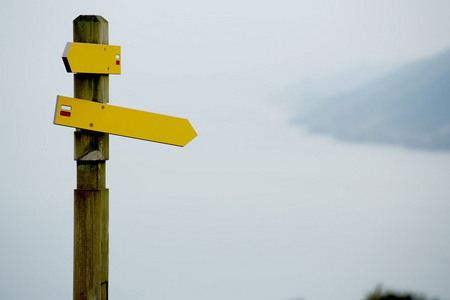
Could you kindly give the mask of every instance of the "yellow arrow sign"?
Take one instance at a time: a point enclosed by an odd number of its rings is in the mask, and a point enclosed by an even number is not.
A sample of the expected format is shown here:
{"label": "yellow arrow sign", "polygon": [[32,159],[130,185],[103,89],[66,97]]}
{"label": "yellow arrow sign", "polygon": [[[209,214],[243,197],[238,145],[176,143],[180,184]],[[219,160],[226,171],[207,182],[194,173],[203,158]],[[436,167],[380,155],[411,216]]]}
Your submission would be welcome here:
{"label": "yellow arrow sign", "polygon": [[66,68],[67,72],[76,73],[107,74],[121,74],[121,69],[120,46],[107,45],[83,43],[70,43],[69,41],[66,45],[62,58]]}
{"label": "yellow arrow sign", "polygon": [[157,142],[179,146],[184,146],[197,136],[197,134],[187,119],[180,118],[136,110],[95,102],[67,97],[58,95],[54,120],[54,124],[84,129]]}

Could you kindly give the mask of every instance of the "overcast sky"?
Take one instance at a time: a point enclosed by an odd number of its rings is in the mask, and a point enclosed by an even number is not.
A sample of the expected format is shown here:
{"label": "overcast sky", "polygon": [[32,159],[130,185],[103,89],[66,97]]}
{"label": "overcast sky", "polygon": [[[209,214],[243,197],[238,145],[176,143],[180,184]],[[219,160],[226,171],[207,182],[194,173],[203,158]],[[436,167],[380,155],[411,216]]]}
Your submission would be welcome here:
{"label": "overcast sky", "polygon": [[[394,148],[340,143],[321,137],[311,137],[301,129],[289,125],[290,112],[274,101],[278,93],[293,82],[308,83],[336,77],[349,71],[388,68],[435,54],[450,47],[450,1],[424,0],[394,1],[339,0],[305,1],[300,0],[136,1],[0,1],[0,98],[0,156],[0,299],[69,299],[72,293],[73,191],[76,183],[73,156],[73,129],[52,125],[56,95],[73,96],[73,76],[66,73],[61,57],[66,42],[72,41],[72,21],[80,14],[98,14],[109,20],[109,44],[122,46],[122,75],[110,76],[110,104],[188,118],[199,134],[186,148],[180,148],[111,136],[110,159],[107,164],[107,185],[110,189],[111,299],[158,299],[235,300],[272,299],[284,300],[303,297],[307,300],[359,299],[378,282],[406,289],[417,289],[448,300],[450,260],[448,188],[450,156],[446,153],[431,153]],[[426,224],[415,222],[423,217],[427,214]]]}

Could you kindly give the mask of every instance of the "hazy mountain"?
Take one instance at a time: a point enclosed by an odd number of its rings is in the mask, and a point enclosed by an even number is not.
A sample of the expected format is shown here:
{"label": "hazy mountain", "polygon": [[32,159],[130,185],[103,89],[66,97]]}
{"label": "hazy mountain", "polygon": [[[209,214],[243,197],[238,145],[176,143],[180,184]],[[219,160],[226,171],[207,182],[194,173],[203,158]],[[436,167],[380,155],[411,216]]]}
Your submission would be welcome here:
{"label": "hazy mountain", "polygon": [[400,144],[405,146],[432,149],[450,150],[450,51],[448,51],[427,59],[411,63],[377,79],[363,85],[348,92],[327,98],[311,110],[298,116],[296,121],[305,124],[311,132],[329,134],[341,139],[374,142]]}

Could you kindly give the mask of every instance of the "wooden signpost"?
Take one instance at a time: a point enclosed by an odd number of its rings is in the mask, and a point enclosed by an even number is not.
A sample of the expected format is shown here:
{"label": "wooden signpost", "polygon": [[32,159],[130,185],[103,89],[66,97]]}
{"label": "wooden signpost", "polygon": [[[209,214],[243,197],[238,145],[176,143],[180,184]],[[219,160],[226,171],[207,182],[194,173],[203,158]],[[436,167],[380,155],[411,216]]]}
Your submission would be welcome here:
{"label": "wooden signpost", "polygon": [[108,300],[109,251],[109,192],[106,188],[105,172],[106,162],[109,158],[109,133],[124,136],[180,146],[184,146],[197,135],[188,120],[109,105],[109,74],[121,74],[121,61],[120,46],[108,46],[108,22],[101,16],[81,15],[73,21],[73,43],[67,43],[62,58],[67,71],[74,73],[74,98],[58,96],[55,112],[54,124],[77,128],[75,134],[74,158],[77,163],[77,188],[74,192],[74,269],[73,300]]}

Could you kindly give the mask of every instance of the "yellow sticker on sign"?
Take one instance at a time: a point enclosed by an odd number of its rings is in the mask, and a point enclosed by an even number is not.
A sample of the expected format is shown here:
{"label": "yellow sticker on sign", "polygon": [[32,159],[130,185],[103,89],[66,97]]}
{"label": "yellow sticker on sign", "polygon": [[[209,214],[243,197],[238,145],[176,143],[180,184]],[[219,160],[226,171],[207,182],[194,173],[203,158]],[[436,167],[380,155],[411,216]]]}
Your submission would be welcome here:
{"label": "yellow sticker on sign", "polygon": [[95,102],[62,96],[58,96],[57,101],[54,120],[54,124],[96,131],[123,136],[178,146],[184,146],[197,136],[197,134],[187,119],[158,114],[126,108]]}
{"label": "yellow sticker on sign", "polygon": [[69,41],[66,45],[62,58],[67,71],[71,73],[107,74],[121,74],[121,50],[120,46],[107,45],[83,43],[70,43]]}

